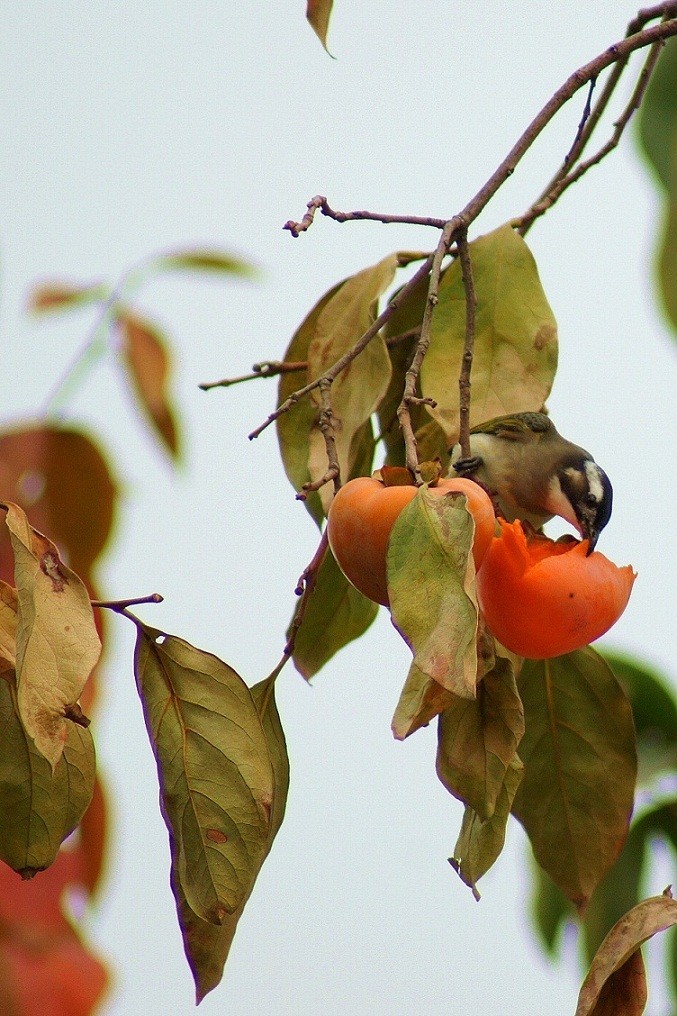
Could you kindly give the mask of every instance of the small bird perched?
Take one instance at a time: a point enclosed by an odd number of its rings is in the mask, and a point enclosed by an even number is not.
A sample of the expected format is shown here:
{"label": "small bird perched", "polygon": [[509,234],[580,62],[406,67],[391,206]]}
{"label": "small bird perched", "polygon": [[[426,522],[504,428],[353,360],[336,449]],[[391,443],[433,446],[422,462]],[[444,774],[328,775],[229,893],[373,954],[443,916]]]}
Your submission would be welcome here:
{"label": "small bird perched", "polygon": [[589,543],[588,554],[594,549],[601,531],[608,522],[612,511],[612,488],[609,479],[587,451],[563,438],[558,432],[549,417],[542,413],[525,412],[494,418],[472,429],[470,436],[471,458],[462,458],[459,444],[452,449],[450,473],[470,476],[486,488],[495,500],[502,515],[509,521],[519,519],[539,528],[556,515],[570,522]]}

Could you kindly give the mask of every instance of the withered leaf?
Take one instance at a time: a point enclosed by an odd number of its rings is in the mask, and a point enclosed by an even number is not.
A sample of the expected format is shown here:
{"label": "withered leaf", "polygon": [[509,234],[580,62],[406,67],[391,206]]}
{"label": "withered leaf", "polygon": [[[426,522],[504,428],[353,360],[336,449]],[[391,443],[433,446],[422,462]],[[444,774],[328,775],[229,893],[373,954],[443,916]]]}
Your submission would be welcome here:
{"label": "withered leaf", "polygon": [[326,42],[330,17],[333,5],[333,0],[307,0],[306,18],[321,42],[323,47],[328,51]]}
{"label": "withered leaf", "polygon": [[639,948],[648,939],[657,933],[677,925],[677,903],[667,892],[660,896],[647,899],[633,908],[620,919],[608,933],[594,958],[589,971],[582,985],[575,1016],[638,1016],[643,1012],[646,1001],[646,983],[643,964]]}
{"label": "withered leaf", "polygon": [[33,739],[37,748],[54,767],[61,756],[71,721],[65,717],[75,705],[100,655],[101,645],[96,629],[89,595],[81,579],[61,561],[57,548],[51,541],[30,527],[23,511],[13,503],[6,503],[6,518],[15,559],[15,579],[18,596],[17,641],[16,652],[19,713],[26,731]]}

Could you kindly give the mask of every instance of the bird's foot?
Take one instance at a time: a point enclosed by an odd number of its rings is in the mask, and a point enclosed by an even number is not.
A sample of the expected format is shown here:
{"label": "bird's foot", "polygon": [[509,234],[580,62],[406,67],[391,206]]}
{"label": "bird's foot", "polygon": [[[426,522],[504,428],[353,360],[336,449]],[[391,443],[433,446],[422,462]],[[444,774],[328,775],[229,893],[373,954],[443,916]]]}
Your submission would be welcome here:
{"label": "bird's foot", "polygon": [[483,464],[483,459],[479,456],[472,456],[470,457],[458,459],[453,465],[454,470],[460,475],[468,476],[477,471]]}

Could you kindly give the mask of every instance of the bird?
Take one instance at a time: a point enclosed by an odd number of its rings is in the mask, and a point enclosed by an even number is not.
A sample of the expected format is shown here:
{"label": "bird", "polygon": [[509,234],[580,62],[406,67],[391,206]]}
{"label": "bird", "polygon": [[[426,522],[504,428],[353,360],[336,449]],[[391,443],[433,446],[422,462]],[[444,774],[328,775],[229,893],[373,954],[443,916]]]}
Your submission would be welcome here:
{"label": "bird", "polygon": [[586,450],[561,436],[549,417],[541,412],[522,412],[494,418],[470,430],[470,457],[463,457],[459,444],[452,447],[449,474],[472,477],[489,492],[502,516],[510,523],[518,519],[539,529],[554,516],[559,516],[573,525],[588,543],[588,555],[594,550],[601,532],[608,522],[612,511],[613,490],[607,475]]}

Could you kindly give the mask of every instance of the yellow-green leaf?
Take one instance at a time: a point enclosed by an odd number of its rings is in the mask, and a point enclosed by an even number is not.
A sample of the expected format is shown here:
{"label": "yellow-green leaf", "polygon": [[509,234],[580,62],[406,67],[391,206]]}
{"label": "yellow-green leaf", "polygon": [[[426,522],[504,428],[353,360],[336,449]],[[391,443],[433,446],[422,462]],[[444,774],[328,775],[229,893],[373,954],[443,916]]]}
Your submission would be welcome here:
{"label": "yellow-green leaf", "polygon": [[507,768],[494,810],[490,818],[482,820],[472,808],[466,806],[462,823],[461,831],[450,862],[465,884],[470,887],[476,899],[481,898],[475,884],[493,865],[502,851],[505,839],[505,832],[513,801],[523,775],[523,765],[516,756]]}
{"label": "yellow-green leaf", "polygon": [[324,48],[329,52],[327,48],[327,35],[330,17],[332,10],[333,0],[307,0],[306,18],[321,42]]}
{"label": "yellow-green leaf", "polygon": [[[474,563],[470,551],[474,534],[474,522],[462,495],[451,494],[440,496],[430,494],[424,486],[400,514],[392,530],[387,559],[389,598],[393,623],[414,653],[413,666],[430,680],[435,682],[447,691],[465,698],[474,698],[478,671],[477,638],[478,616],[474,585]],[[400,729],[409,725],[399,705],[396,726]],[[407,680],[403,694],[410,693]],[[414,674],[412,678],[418,684],[420,679]]]}
{"label": "yellow-green leaf", "polygon": [[[185,952],[195,980],[197,1004],[220,982],[239,919],[243,912],[246,900],[231,914],[226,915],[221,925],[217,926],[201,919],[189,908],[173,867],[172,872],[172,888],[176,898],[179,923],[182,931]],[[273,806],[266,855],[283,820],[289,782],[289,765],[285,741],[275,701],[271,678],[251,688],[252,697],[259,711],[271,758],[274,780]]]}
{"label": "yellow-green leaf", "polygon": [[[376,265],[362,271],[347,279],[320,310],[308,348],[308,376],[311,381],[317,379],[351,349],[375,320],[378,299],[391,283],[398,265],[397,254],[391,254]],[[391,368],[389,354],[381,334],[375,336],[362,352],[336,377],[331,387],[331,399],[337,455],[342,478],[352,475],[355,452],[354,438],[378,407],[388,388]],[[327,470],[326,444],[318,425],[314,425],[310,431],[308,468],[312,481],[321,478]],[[325,485],[319,492],[326,513],[332,495],[331,485]],[[319,393],[316,389],[310,396],[318,409],[320,405]]]}
{"label": "yellow-green leaf", "polygon": [[170,372],[170,358],[166,339],[155,325],[130,312],[119,314],[118,322],[122,338],[122,361],[139,404],[152,425],[154,431],[174,459],[179,457],[179,445],[175,412],[168,393],[168,383]]}
{"label": "yellow-green leaf", "polygon": [[[534,259],[525,242],[508,224],[469,244],[477,303],[474,356],[471,377],[471,426],[508,413],[541,409],[550,391],[557,364],[557,334],[556,323],[542,288]],[[458,384],[466,327],[465,295],[460,264],[457,259],[447,271],[440,286],[438,303],[432,321],[430,346],[422,367],[421,380],[423,395],[436,400],[437,406],[428,410],[445,433],[451,446],[459,439],[459,393]]]}
{"label": "yellow-green leaf", "polygon": [[74,723],[68,724],[61,757],[53,768],[26,733],[19,717],[13,674],[11,680],[0,680],[0,844],[0,858],[26,878],[45,868],[53,862],[63,841],[79,823],[92,798],[95,773],[95,756],[90,731]]}
{"label": "yellow-green leaf", "polygon": [[494,667],[478,684],[476,700],[456,697],[440,716],[438,730],[437,774],[444,786],[473,810],[481,820],[489,819],[493,814],[506,777],[507,770],[515,758],[516,751],[524,732],[524,712],[517,689],[513,666],[508,660],[497,658]]}
{"label": "yellow-green leaf", "polygon": [[525,827],[538,862],[579,910],[583,910],[598,883],[617,857],[626,838],[633,804],[637,766],[634,727],[630,703],[606,662],[590,647],[547,661],[525,661],[518,685],[524,706],[526,730],[518,750],[527,770],[514,804],[514,813]]}
{"label": "yellow-green leaf", "polygon": [[667,890],[662,896],[653,897],[644,901],[625,914],[609,932],[597,953],[581,988],[575,1016],[635,1016],[643,1012],[646,999],[646,987],[644,971],[639,947],[652,936],[677,925],[677,902]]}
{"label": "yellow-green leaf", "polygon": [[0,676],[8,672],[16,671],[16,635],[18,616],[18,597],[17,590],[0,579]]}
{"label": "yellow-green leaf", "polygon": [[266,737],[251,692],[233,669],[211,654],[198,649],[176,636],[167,635],[136,621],[138,632],[135,656],[135,672],[149,736],[158,767],[161,808],[170,836],[173,874],[191,910],[203,920],[218,926],[245,901],[267,850],[275,783]]}
{"label": "yellow-green leaf", "polygon": [[434,717],[440,714],[453,703],[455,696],[427,674],[420,670],[415,661],[412,661],[393,716],[391,727],[394,737],[401,741],[430,722]]}
{"label": "yellow-green leaf", "polygon": [[23,511],[13,503],[6,503],[7,521],[15,560],[15,579],[18,597],[17,643],[16,652],[19,711],[23,725],[42,755],[55,767],[62,753],[74,708],[88,678],[97,663],[101,649],[88,593],[81,579],[61,561],[56,546],[30,526]]}
{"label": "yellow-green leaf", "polygon": [[351,641],[360,637],[372,623],[378,611],[378,605],[367,599],[351,585],[340,570],[330,550],[328,549],[318,573],[315,586],[309,598],[303,619],[297,635],[293,658],[297,670],[309,681],[332,656]]}
{"label": "yellow-green leaf", "polygon": [[[295,404],[276,420],[276,429],[283,465],[288,479],[297,492],[311,479],[308,465],[310,449],[310,434],[318,420],[318,411],[314,403],[306,397]],[[324,294],[311,310],[295,332],[284,355],[284,362],[307,363],[309,346],[314,334],[318,318],[324,307],[343,284],[344,279]],[[293,393],[307,384],[309,380],[307,366],[303,371],[280,374],[278,389],[278,407],[288,399]],[[320,527],[324,515],[324,510],[318,492],[313,492],[303,501],[308,511]]]}
{"label": "yellow-green leaf", "polygon": [[233,275],[244,277],[255,277],[258,273],[256,266],[241,257],[220,249],[196,248],[176,252],[162,256],[153,263],[159,268],[169,270],[188,270]]}

